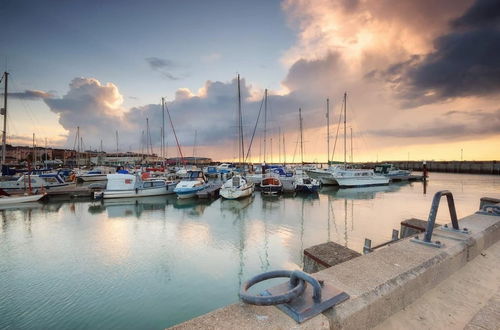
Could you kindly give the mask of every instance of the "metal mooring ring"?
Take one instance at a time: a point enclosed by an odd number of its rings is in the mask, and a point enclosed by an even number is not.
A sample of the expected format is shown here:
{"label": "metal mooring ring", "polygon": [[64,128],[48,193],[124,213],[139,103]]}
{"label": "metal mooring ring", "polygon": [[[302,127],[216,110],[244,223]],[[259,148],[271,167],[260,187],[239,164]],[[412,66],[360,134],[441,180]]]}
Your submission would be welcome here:
{"label": "metal mooring ring", "polygon": [[248,293],[248,289],[254,285],[262,281],[274,278],[287,277],[291,277],[293,272],[294,271],[281,270],[273,271],[260,274],[252,278],[243,284],[242,288],[239,295],[243,302],[249,304],[265,306],[270,305],[275,305],[287,303],[299,296],[303,293],[305,289],[305,285],[304,280],[298,279],[294,287],[291,286],[291,290],[281,295],[275,296],[255,296]]}

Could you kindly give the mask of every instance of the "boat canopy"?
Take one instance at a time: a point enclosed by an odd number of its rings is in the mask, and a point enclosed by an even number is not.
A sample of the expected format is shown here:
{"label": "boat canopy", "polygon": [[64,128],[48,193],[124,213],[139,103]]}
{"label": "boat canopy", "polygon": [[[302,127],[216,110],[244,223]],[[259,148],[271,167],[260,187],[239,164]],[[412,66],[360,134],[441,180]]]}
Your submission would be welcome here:
{"label": "boat canopy", "polygon": [[137,179],[135,175],[125,174],[108,174],[107,177],[107,190],[131,190],[136,188]]}

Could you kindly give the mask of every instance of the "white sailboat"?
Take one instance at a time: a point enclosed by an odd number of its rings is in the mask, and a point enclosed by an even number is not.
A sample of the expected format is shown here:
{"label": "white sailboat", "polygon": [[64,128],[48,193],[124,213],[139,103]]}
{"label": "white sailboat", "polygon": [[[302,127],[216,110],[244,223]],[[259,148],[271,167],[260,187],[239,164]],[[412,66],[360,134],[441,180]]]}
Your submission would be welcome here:
{"label": "white sailboat", "polygon": [[[344,93],[344,104],[343,102],[344,110],[344,168],[336,171],[333,177],[337,182],[340,187],[350,188],[351,187],[359,187],[381,185],[385,185],[389,184],[390,179],[384,176],[378,175],[372,170],[358,169],[351,169],[347,167],[347,153],[346,118],[346,109],[347,93]],[[351,143],[351,153],[352,151],[352,141]],[[351,134],[351,140],[352,138],[352,132]]]}
{"label": "white sailboat", "polygon": [[247,179],[240,175],[235,175],[230,179],[225,182],[221,188],[220,193],[221,196],[226,199],[237,199],[246,197],[251,196],[254,191],[255,185],[251,182],[247,181]]}
{"label": "white sailboat", "polygon": [[[221,188],[220,194],[223,198],[230,199],[236,199],[251,196],[254,190],[254,183],[248,180],[241,175],[236,175],[229,179],[225,182]],[[241,99],[240,82],[240,76],[239,73],[237,78],[238,88],[238,114],[239,136],[239,154],[240,166],[244,158],[244,141],[242,125]]]}

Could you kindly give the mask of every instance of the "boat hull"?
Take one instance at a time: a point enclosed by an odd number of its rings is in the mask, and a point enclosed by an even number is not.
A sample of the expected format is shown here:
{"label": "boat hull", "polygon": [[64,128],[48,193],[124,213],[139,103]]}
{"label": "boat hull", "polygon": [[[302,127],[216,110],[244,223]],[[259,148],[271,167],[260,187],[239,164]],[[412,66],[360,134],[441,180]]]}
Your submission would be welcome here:
{"label": "boat hull", "polygon": [[143,197],[156,196],[172,194],[173,192],[172,190],[168,191],[166,187],[160,187],[162,188],[139,189],[133,190],[111,191],[104,191],[101,197],[105,199],[120,198]]}
{"label": "boat hull", "polygon": [[200,191],[201,191],[206,188],[206,185],[202,186],[186,188],[176,188],[174,191],[177,195],[179,199],[187,199],[197,197],[197,193]]}
{"label": "boat hull", "polygon": [[221,188],[220,193],[221,196],[226,199],[232,200],[246,197],[251,196],[254,190],[254,185],[252,184],[253,185],[249,185],[243,189],[233,188]]}
{"label": "boat hull", "polygon": [[97,174],[95,175],[78,176],[77,178],[77,181],[84,182],[89,182],[102,181],[106,181],[107,179],[107,175],[105,174]]}
{"label": "boat hull", "polygon": [[296,186],[296,190],[297,192],[306,193],[315,193],[319,191],[320,187],[319,185],[311,185],[301,184],[297,184]]}
{"label": "boat hull", "polygon": [[38,201],[46,195],[44,194],[38,194],[36,195],[32,195],[12,196],[5,196],[0,198],[0,206],[8,205],[12,205],[21,203],[34,202]]}
{"label": "boat hull", "polygon": [[311,178],[318,180],[323,185],[339,185],[332,172],[326,171],[314,171],[306,170],[307,175]]}

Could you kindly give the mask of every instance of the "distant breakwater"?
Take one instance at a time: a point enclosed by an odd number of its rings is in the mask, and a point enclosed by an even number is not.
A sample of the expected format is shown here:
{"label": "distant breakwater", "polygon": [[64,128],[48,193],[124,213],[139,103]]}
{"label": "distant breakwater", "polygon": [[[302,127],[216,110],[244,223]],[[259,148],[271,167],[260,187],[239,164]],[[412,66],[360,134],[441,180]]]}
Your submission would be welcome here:
{"label": "distant breakwater", "polygon": [[[500,161],[426,161],[426,165],[429,172],[463,173],[482,174],[489,174],[500,175]],[[417,171],[422,171],[423,167],[423,161],[391,161],[390,163],[401,169],[405,169]],[[364,166],[372,168],[378,163],[363,163]]]}

